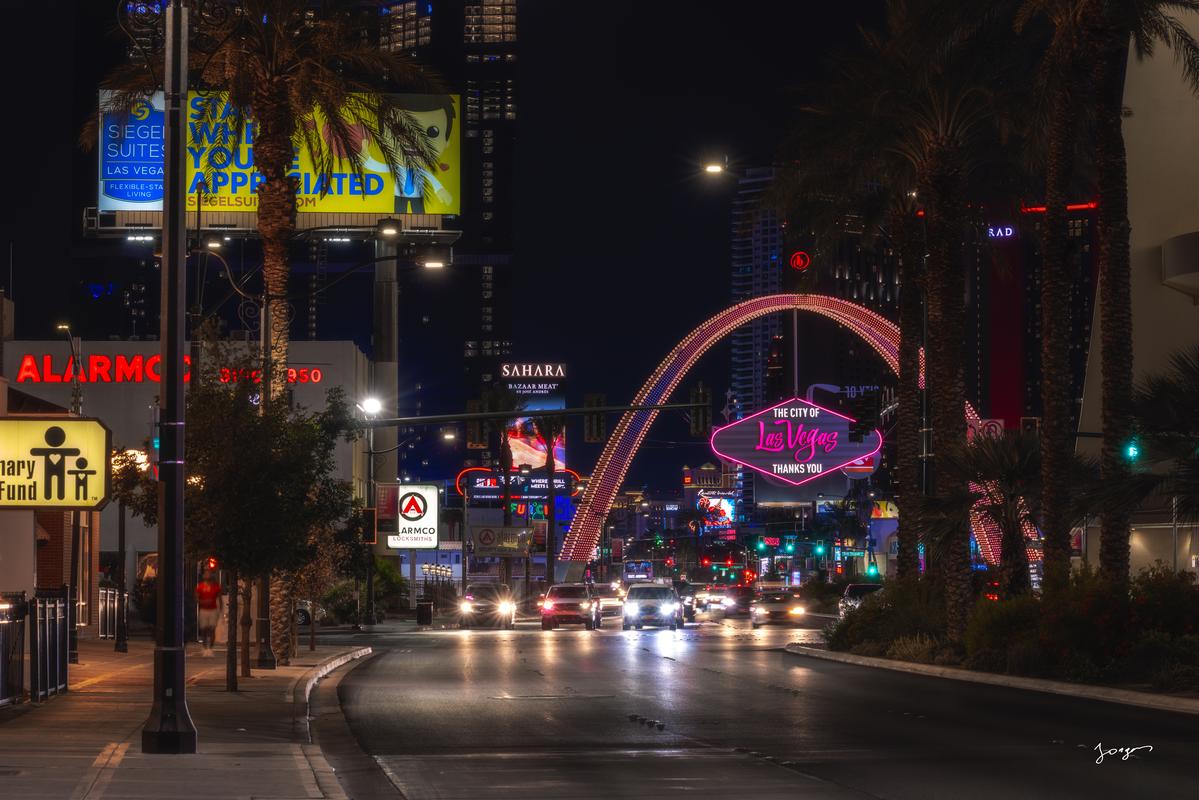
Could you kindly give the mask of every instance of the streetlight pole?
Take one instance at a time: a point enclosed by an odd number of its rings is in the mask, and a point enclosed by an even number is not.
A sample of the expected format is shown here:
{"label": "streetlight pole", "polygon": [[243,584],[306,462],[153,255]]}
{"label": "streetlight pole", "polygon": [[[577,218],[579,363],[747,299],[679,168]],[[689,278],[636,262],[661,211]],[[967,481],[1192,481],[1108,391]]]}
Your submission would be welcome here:
{"label": "streetlight pole", "polygon": [[[72,511],[70,570],[67,589],[68,617],[68,663],[78,663],[78,637],[80,552],[82,532],[78,516],[86,511]],[[69,324],[64,323],[57,325],[57,329],[65,333],[71,352],[70,362],[73,386],[70,413],[77,417],[82,415],[82,391],[80,385],[80,363],[78,342],[71,332]]]}
{"label": "streetlight pole", "polygon": [[[376,617],[375,612],[374,579],[375,566],[374,545],[371,545],[367,566],[366,588],[367,598],[366,608],[367,624],[371,625],[375,624]],[[377,505],[374,472],[374,462],[376,455],[374,447],[374,429],[370,428],[368,432],[368,457],[367,482],[369,503]]]}
{"label": "streetlight pole", "polygon": [[161,351],[162,373],[158,510],[158,546],[159,558],[153,704],[142,731],[142,752],[154,754],[195,754],[197,747],[197,733],[186,703],[183,577],[184,490],[185,484],[184,441],[185,414],[183,376],[186,282],[185,139],[186,123],[188,10],[185,0],[168,4],[165,13],[164,211],[162,217]]}

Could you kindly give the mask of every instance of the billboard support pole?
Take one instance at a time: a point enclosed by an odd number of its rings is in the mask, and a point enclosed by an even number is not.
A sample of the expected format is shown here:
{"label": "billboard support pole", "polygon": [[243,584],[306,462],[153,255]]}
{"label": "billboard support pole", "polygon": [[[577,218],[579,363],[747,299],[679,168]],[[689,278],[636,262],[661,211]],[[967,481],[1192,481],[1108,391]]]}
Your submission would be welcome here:
{"label": "billboard support pole", "polygon": [[161,326],[162,383],[160,429],[158,541],[159,559],[153,704],[142,731],[142,752],[153,754],[195,754],[198,737],[186,703],[183,576],[184,492],[185,487],[183,354],[185,334],[186,262],[185,156],[188,8],[183,1],[167,4],[165,17],[164,208],[162,229]]}

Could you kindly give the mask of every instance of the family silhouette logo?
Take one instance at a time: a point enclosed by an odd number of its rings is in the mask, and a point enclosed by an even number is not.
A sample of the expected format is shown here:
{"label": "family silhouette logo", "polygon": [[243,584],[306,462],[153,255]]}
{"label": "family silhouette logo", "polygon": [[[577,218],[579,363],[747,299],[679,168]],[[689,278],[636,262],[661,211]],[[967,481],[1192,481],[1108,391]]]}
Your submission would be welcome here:
{"label": "family silhouette logo", "polygon": [[110,485],[111,433],[99,420],[63,417],[11,417],[0,421],[0,508],[22,508],[99,509],[107,502]]}

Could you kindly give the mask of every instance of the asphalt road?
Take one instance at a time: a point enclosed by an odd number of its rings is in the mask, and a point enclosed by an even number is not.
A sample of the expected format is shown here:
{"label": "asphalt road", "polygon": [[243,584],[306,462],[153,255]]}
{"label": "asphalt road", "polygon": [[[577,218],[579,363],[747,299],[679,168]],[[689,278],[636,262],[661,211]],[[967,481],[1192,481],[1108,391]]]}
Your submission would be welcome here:
{"label": "asphalt road", "polygon": [[[561,629],[547,633],[526,622],[513,632],[482,630],[379,634],[371,638],[379,654],[344,677],[336,688],[349,729],[347,735],[409,800],[429,798],[621,798],[673,795],[758,798],[1098,798],[1199,796],[1199,719],[1190,716],[858,667],[787,654],[780,649],[788,641],[819,641],[818,631],[769,627],[753,632],[744,620],[705,620],[679,632]],[[1153,745],[1126,760],[1112,754],[1096,765],[1099,743],[1108,748]]]}

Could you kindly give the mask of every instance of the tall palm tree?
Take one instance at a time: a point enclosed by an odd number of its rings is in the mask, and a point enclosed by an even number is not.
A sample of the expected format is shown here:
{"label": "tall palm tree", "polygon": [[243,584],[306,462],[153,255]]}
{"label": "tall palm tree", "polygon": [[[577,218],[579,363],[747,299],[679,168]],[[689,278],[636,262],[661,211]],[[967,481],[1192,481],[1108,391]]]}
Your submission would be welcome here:
{"label": "tall palm tree", "polygon": [[547,482],[546,518],[547,522],[546,541],[546,586],[551,585],[555,580],[556,538],[555,524],[556,496],[554,489],[554,479],[556,467],[554,452],[554,444],[565,432],[565,418],[560,415],[534,416],[533,422],[538,436],[546,448],[545,470]]}
{"label": "tall palm tree", "polygon": [[[1127,163],[1122,129],[1124,78],[1130,44],[1138,58],[1150,57],[1159,42],[1172,49],[1190,89],[1199,93],[1199,45],[1175,13],[1199,14],[1199,0],[1106,0],[1099,4],[1099,13],[1089,21],[1093,43],[1091,77],[1095,95],[1094,145],[1098,207],[1097,226],[1102,378],[1102,443],[1100,461],[1104,479],[1114,483],[1128,478],[1128,466],[1121,453],[1132,435],[1131,418],[1133,388],[1131,287],[1130,274],[1130,226],[1128,218]],[[1117,504],[1102,509],[1100,544],[1100,574],[1120,587],[1129,581],[1129,508]]]}
{"label": "tall palm tree", "polygon": [[[297,186],[291,175],[297,149],[304,148],[311,156],[313,171],[328,183],[336,171],[364,176],[363,139],[372,139],[395,180],[404,168],[432,168],[436,159],[430,138],[412,114],[398,105],[394,91],[428,91],[436,85],[428,73],[405,55],[381,50],[370,43],[368,26],[379,17],[362,11],[372,4],[351,0],[243,0],[229,7],[213,4],[218,13],[193,13],[189,86],[210,99],[193,112],[192,123],[217,129],[217,143],[232,148],[252,139],[254,166],[263,179],[257,186],[257,228],[262,242],[265,291],[270,304],[272,352],[263,355],[285,366],[289,340],[288,294],[290,247],[296,228]],[[137,60],[114,67],[101,85],[111,91],[100,110],[126,112],[161,88],[161,75]],[[270,388],[274,396],[286,388],[285,371],[278,370]],[[207,149],[206,174],[224,165],[213,162],[217,148]],[[83,141],[94,141],[94,121],[84,130]]]}
{"label": "tall palm tree", "polygon": [[[491,426],[497,436],[500,455],[502,518],[504,528],[510,527],[512,522],[511,495],[512,464],[513,458],[508,431],[511,424],[525,407],[525,402],[502,384],[496,384],[484,392],[481,405],[483,410],[490,412],[512,413],[512,417],[500,420],[498,424]],[[502,582],[511,586],[511,559],[504,557],[501,562]],[[526,559],[526,584],[528,579],[527,558]]]}
{"label": "tall palm tree", "polygon": [[[1080,121],[1088,88],[1087,61],[1090,56],[1085,21],[1096,12],[1097,0],[1022,0],[1015,11],[1015,29],[1036,40],[1040,55],[1028,130],[1034,135],[1033,160],[1043,169],[1046,212],[1040,232],[1042,249],[1040,334],[1042,415],[1040,429],[1044,588],[1051,593],[1067,589],[1070,564],[1070,530],[1066,516],[1069,488],[1065,485],[1073,446],[1072,425],[1074,420],[1069,349],[1072,310],[1068,301],[1072,267],[1066,203],[1075,172],[1075,152],[1080,142]],[[1047,23],[1048,33],[1038,30],[1037,20]]]}

